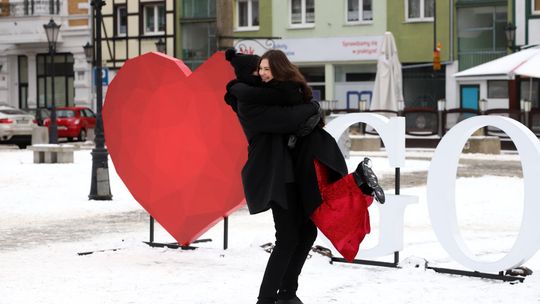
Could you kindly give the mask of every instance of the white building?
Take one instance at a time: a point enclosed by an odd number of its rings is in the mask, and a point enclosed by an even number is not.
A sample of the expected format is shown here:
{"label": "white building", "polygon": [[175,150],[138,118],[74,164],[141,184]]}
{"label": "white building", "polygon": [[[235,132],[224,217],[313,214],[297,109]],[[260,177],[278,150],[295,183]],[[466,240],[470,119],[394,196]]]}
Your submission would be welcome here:
{"label": "white building", "polygon": [[52,99],[51,58],[48,51],[48,43],[43,25],[48,23],[52,19],[61,26],[57,44],[54,68],[55,74],[55,97],[56,106],[82,105],[91,106],[92,95],[91,84],[91,66],[86,60],[82,46],[91,40],[90,12],[88,0],[1,0],[0,5],[0,101],[21,108],[47,107],[51,105]]}

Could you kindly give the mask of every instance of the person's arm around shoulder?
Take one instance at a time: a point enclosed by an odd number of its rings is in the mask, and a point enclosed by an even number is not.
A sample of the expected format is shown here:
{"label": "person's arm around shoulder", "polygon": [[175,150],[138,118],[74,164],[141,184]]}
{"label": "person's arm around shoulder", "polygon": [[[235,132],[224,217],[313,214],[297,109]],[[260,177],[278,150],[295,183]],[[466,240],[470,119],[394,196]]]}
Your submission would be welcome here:
{"label": "person's arm around shoulder", "polygon": [[317,102],[304,103],[299,105],[287,106],[273,106],[254,104],[247,104],[239,102],[238,107],[238,112],[241,119],[255,132],[270,133],[293,133],[297,131],[302,123],[312,116],[318,113],[320,107]]}

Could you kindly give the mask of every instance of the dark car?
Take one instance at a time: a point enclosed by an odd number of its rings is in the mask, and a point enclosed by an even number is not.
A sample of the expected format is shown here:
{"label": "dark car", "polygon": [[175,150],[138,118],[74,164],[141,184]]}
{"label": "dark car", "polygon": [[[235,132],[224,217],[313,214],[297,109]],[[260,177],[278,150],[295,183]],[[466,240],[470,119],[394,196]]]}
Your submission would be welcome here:
{"label": "dark car", "polygon": [[[90,108],[84,107],[56,107],[58,138],[66,138],[72,142],[76,137],[80,141],[86,141],[87,133],[89,129],[94,129],[96,124],[96,116]],[[46,118],[44,121],[44,126],[50,127],[50,118]]]}
{"label": "dark car", "polygon": [[43,126],[43,123],[45,119],[50,117],[50,110],[47,108],[27,108],[22,110],[33,115],[35,116],[36,122],[38,126]]}

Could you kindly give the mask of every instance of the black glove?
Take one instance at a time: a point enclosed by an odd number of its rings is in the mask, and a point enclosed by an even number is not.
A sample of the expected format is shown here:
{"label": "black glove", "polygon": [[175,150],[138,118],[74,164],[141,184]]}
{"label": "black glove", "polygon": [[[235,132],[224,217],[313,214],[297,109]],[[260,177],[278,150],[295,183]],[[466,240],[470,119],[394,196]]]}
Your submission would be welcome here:
{"label": "black glove", "polygon": [[297,141],[298,137],[302,137],[307,135],[311,133],[315,127],[320,126],[324,126],[324,114],[319,104],[316,100],[312,99],[310,102],[316,107],[317,113],[311,116],[305,121],[301,124],[298,130],[294,134],[289,136],[288,143],[288,148],[293,149]]}
{"label": "black glove", "polygon": [[301,137],[305,136],[311,133],[313,130],[319,123],[321,119],[321,114],[317,113],[308,118],[308,119],[301,124],[299,128],[295,133],[296,136]]}

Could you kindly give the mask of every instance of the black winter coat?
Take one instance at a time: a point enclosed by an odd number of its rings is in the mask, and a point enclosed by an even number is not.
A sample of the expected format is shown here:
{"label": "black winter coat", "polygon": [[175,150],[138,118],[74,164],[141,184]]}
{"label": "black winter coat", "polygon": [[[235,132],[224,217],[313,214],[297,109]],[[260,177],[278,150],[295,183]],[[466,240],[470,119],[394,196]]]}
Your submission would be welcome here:
{"label": "black winter coat", "polygon": [[[305,120],[318,112],[318,105],[311,103],[305,103],[294,106],[271,106],[260,103],[258,92],[253,90],[254,87],[233,80],[227,87],[226,101],[236,112],[248,141],[248,159],[242,171],[242,180],[248,208],[251,214],[262,212],[268,210],[273,202],[288,210],[286,191],[286,184],[294,182],[294,172],[291,153],[287,146],[288,134],[294,133]],[[274,102],[283,96],[277,89],[269,87],[265,94]]]}
{"label": "black winter coat", "polygon": [[[317,177],[315,171],[314,162],[315,158],[329,169],[329,176],[331,180],[336,180],[346,175],[348,171],[344,158],[334,138],[328,133],[320,127],[316,127],[309,135],[299,138],[294,149],[291,150],[293,163],[293,170],[294,176],[302,206],[307,215],[311,215],[316,208],[321,204],[322,200],[318,186]],[[268,84],[256,87],[251,86],[243,89],[243,93],[242,97],[250,98],[252,103],[267,106],[300,105],[305,104],[302,97],[303,95],[299,84],[292,82],[283,82],[271,81]]]}

